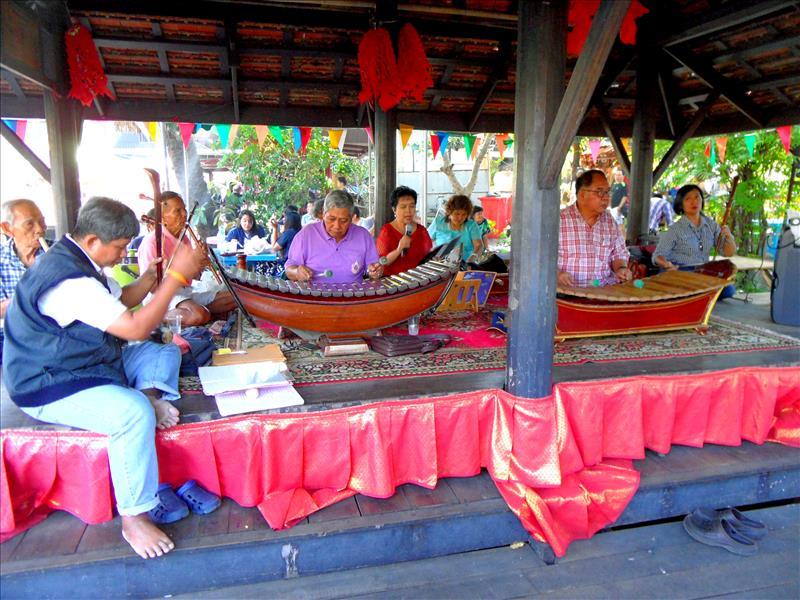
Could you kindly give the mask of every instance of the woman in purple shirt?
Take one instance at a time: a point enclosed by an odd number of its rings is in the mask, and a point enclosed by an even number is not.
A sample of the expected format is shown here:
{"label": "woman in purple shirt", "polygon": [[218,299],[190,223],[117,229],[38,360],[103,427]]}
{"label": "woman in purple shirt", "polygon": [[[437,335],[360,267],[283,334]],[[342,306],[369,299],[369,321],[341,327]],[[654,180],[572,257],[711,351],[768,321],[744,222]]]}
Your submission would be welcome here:
{"label": "woman in purple shirt", "polygon": [[293,239],[285,265],[287,278],[294,281],[306,281],[330,283],[354,283],[361,282],[365,275],[372,279],[379,279],[383,272],[373,238],[365,228],[351,225],[354,203],[349,194],[343,190],[334,190],[325,197],[322,220],[304,227]]}

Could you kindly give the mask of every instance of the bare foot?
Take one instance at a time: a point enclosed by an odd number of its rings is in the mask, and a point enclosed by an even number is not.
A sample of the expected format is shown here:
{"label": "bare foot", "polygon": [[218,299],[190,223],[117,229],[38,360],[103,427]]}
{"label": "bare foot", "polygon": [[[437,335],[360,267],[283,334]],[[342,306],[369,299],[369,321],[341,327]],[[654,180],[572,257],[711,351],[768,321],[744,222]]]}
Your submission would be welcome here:
{"label": "bare foot", "polygon": [[131,546],[136,553],[144,559],[153,558],[165,554],[174,549],[175,545],[169,537],[152,523],[146,513],[133,516],[122,516],[122,536]]}
{"label": "bare foot", "polygon": [[156,419],[156,427],[161,430],[171,427],[177,424],[179,420],[179,412],[177,408],[173,406],[170,402],[162,399],[149,397],[149,399],[155,411]]}

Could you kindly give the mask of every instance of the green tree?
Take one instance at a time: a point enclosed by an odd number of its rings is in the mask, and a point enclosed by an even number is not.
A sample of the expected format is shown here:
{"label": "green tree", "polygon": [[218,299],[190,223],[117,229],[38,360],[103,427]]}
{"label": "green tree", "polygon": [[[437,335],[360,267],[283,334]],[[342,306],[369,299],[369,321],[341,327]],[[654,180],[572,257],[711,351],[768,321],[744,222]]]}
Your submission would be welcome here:
{"label": "green tree", "polygon": [[[768,228],[767,219],[781,219],[786,208],[785,204],[792,158],[785,150],[775,130],[755,131],[754,151],[752,158],[747,150],[743,134],[732,134],[728,136],[727,149],[724,162],[717,160],[714,166],[706,156],[705,150],[708,143],[714,144],[719,136],[695,138],[688,140],[674,161],[655,185],[656,189],[679,187],[687,183],[698,183],[718,179],[720,192],[707,198],[705,212],[718,219],[722,217],[728,197],[728,192],[735,176],[739,174],[739,182],[735,194],[729,225],[736,239],[739,254],[757,254],[761,251]],[[656,142],[656,164],[665,153],[670,142]],[[793,137],[794,146],[800,141],[800,132],[796,131]],[[795,207],[800,206],[800,201],[796,197],[792,203]]]}
{"label": "green tree", "polygon": [[283,147],[272,135],[267,136],[262,147],[258,146],[255,127],[244,125],[240,127],[231,152],[221,159],[220,165],[229,168],[236,176],[244,189],[240,199],[226,201],[224,209],[227,222],[234,221],[239,208],[245,203],[255,212],[258,221],[264,223],[272,213],[282,213],[287,205],[293,204],[302,209],[308,200],[310,189],[325,194],[331,187],[327,173],[340,174],[346,177],[350,183],[365,180],[367,166],[365,162],[343,154],[337,149],[331,148],[327,137],[320,129],[314,128],[304,154],[295,153],[293,145],[291,129],[282,129],[284,143]]}

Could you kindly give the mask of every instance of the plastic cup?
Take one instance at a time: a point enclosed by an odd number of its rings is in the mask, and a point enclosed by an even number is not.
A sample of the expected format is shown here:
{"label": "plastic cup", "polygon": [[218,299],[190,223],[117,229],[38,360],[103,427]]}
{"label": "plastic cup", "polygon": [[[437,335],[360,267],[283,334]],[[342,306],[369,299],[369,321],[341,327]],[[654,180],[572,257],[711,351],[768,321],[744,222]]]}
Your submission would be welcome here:
{"label": "plastic cup", "polygon": [[418,315],[414,315],[408,319],[408,334],[415,336],[419,334],[419,324],[420,320]]}
{"label": "plastic cup", "polygon": [[170,315],[166,316],[165,321],[170,331],[174,334],[180,334],[181,331],[182,315],[178,314],[176,315]]}

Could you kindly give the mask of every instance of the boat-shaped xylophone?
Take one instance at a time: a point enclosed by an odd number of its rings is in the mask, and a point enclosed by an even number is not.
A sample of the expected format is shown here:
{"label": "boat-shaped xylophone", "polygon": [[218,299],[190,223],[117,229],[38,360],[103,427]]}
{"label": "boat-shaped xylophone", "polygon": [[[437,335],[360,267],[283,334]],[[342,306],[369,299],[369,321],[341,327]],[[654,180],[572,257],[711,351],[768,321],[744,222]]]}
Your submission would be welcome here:
{"label": "boat-shaped xylophone", "polygon": [[718,260],[699,266],[693,271],[667,271],[643,279],[605,287],[558,287],[556,339],[640,333],[694,328],[700,333],[704,333],[708,326],[708,319],[722,289],[731,282],[736,272],[736,267],[729,260]]}
{"label": "boat-shaped xylophone", "polygon": [[226,272],[234,289],[250,314],[296,331],[333,334],[353,333],[379,329],[403,322],[411,317],[434,307],[444,298],[458,269],[457,265],[447,261],[431,260],[412,269],[374,281],[366,281],[350,284],[296,282],[235,268],[228,268]]}

